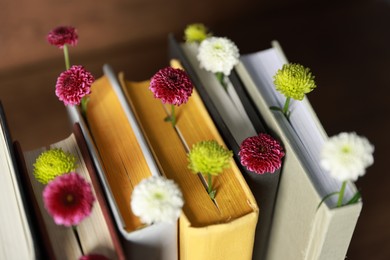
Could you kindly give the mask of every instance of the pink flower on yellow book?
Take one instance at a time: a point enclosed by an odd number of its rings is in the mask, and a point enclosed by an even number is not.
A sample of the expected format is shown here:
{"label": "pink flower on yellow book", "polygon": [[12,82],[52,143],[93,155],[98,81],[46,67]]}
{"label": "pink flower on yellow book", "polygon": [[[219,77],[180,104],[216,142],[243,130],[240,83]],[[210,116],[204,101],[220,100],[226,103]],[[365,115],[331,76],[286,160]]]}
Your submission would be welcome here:
{"label": "pink flower on yellow book", "polygon": [[254,172],[258,174],[263,174],[267,172],[273,173],[280,168],[282,163],[282,159],[285,154],[282,147],[279,142],[269,135],[267,134],[261,133],[257,136],[249,137],[243,141],[240,147],[239,155],[241,159],[241,164],[249,170]]}
{"label": "pink flower on yellow book", "polygon": [[57,177],[46,185],[43,191],[43,198],[45,207],[54,220],[57,225],[72,226],[76,226],[85,218],[91,214],[93,205],[95,198],[93,194],[91,185],[82,177],[78,174],[73,172],[71,173],[62,175]]}
{"label": "pink flower on yellow book", "polygon": [[94,78],[90,72],[86,71],[84,67],[80,65],[74,65],[67,70],[61,73],[57,80],[55,93],[59,98],[66,105],[79,105],[83,97],[90,94],[91,85],[94,81]]}
{"label": "pink flower on yellow book", "polygon": [[76,46],[78,42],[78,36],[77,32],[75,28],[70,26],[58,26],[48,33],[47,37],[47,41],[52,45],[54,45],[61,49],[63,48],[65,44],[71,45],[72,46]]}
{"label": "pink flower on yellow book", "polygon": [[171,115],[164,120],[171,122],[173,127],[175,127],[176,121],[175,113],[174,109],[176,104],[178,106],[187,102],[189,98],[192,94],[193,88],[193,84],[186,72],[183,70],[170,67],[165,68],[161,69],[151,78],[149,89],[153,92],[155,98],[159,98],[164,104],[171,104]]}

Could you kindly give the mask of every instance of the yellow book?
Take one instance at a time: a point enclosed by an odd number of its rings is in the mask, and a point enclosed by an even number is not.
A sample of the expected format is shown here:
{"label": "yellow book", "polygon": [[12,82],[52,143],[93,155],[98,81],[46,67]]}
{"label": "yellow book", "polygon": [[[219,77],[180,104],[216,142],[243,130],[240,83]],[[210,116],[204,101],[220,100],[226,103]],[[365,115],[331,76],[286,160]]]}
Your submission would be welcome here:
{"label": "yellow book", "polygon": [[125,80],[123,75],[120,75],[121,84],[129,106],[133,111],[162,171],[167,178],[172,179],[179,185],[183,193],[185,204],[183,208],[183,213],[179,220],[179,245],[180,259],[251,259],[253,247],[255,231],[258,218],[259,210],[255,200],[235,162],[231,159],[231,167],[213,180],[213,185],[217,190],[215,203],[211,200],[199,176],[192,173],[188,168],[187,152],[197,141],[216,140],[220,145],[225,145],[214,124],[195,89],[187,104],[176,107],[177,123],[175,130],[169,122],[164,122],[164,118],[168,115],[168,109],[162,105],[161,101],[153,97],[153,93],[148,89],[150,81],[138,82],[130,82]]}

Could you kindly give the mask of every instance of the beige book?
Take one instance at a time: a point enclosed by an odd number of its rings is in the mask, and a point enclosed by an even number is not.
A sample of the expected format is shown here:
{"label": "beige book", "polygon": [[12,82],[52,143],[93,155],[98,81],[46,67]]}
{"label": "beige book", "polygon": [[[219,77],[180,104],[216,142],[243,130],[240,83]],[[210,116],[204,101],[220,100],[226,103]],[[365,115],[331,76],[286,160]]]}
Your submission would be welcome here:
{"label": "beige book", "polygon": [[[281,139],[286,152],[282,168],[280,184],[278,192],[273,223],[271,230],[267,260],[291,259],[340,259],[344,259],[356,224],[362,207],[362,202],[339,208],[335,208],[337,196],[328,200],[317,210],[318,206],[325,195],[340,190],[341,184],[323,171],[319,165],[319,151],[327,136],[307,98],[301,102],[297,101],[291,104],[291,116],[289,122],[280,112],[270,110],[269,106],[281,106],[285,98],[276,94],[273,85],[273,74],[287,62],[278,44],[274,41],[274,47],[263,51],[242,56],[241,61],[236,67],[237,72],[244,84],[250,96],[260,112],[269,128]],[[348,201],[356,191],[354,184],[349,184],[344,201]]]}
{"label": "beige book", "polygon": [[[39,221],[41,237],[36,239],[46,240],[45,247],[48,256],[52,259],[78,259],[84,254],[101,254],[112,259],[125,259],[121,244],[118,236],[114,227],[112,218],[110,213],[94,168],[78,124],[74,125],[74,132],[67,138],[52,144],[47,147],[41,147],[33,150],[20,152],[19,157],[26,183],[28,185],[30,205],[34,205],[36,215]],[[47,211],[44,205],[42,194],[45,185],[37,181],[33,174],[33,166],[36,160],[42,152],[53,148],[59,148],[75,156],[77,165],[75,172],[84,177],[87,182],[90,183],[96,200],[93,206],[91,214],[78,224],[77,229],[77,234],[73,231],[72,227],[66,227],[61,225],[57,225]]]}

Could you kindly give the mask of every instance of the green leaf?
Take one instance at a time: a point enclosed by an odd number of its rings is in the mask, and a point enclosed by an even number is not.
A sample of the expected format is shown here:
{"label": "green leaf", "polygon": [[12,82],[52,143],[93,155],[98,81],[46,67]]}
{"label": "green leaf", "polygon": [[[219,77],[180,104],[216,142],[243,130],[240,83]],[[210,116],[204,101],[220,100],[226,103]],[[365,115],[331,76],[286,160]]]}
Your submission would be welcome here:
{"label": "green leaf", "polygon": [[170,116],[168,116],[164,118],[165,123],[166,122],[170,122],[172,120]]}
{"label": "green leaf", "polygon": [[270,109],[276,111],[282,112],[283,114],[283,110],[279,107],[274,106],[270,106]]}
{"label": "green leaf", "polygon": [[323,202],[332,196],[339,194],[339,191],[335,192],[334,192],[327,195],[323,198],[317,207],[317,211],[319,209]]}
{"label": "green leaf", "polygon": [[353,204],[358,202],[361,197],[361,194],[358,190],[354,195],[345,205],[348,205]]}
{"label": "green leaf", "polygon": [[209,192],[209,195],[212,200],[216,199],[215,198],[216,192],[216,190],[211,190],[213,191]]}

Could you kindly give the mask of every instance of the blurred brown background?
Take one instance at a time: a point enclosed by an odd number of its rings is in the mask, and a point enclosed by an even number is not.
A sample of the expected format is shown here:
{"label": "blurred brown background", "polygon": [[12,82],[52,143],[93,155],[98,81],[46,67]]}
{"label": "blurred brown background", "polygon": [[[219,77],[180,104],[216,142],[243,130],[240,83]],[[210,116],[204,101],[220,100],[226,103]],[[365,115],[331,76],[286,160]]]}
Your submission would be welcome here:
{"label": "blurred brown background", "polygon": [[290,61],[300,63],[311,68],[319,87],[308,96],[328,134],[333,135],[343,131],[354,131],[367,137],[375,146],[375,163],[357,183],[364,199],[363,210],[347,255],[349,259],[390,259],[390,204],[387,193],[390,182],[389,168],[385,163],[386,150],[390,145],[389,137],[390,129],[388,102],[390,83],[390,29],[390,0],[325,1],[251,0],[115,0],[108,1],[44,0],[1,0],[0,5],[0,98],[6,111],[13,138],[21,142],[23,149],[32,149],[55,141],[68,135],[70,131],[64,106],[55,98],[54,89],[57,76],[64,69],[63,52],[46,42],[46,34],[57,25],[72,25],[78,29],[79,45],[70,49],[71,63],[83,65],[97,77],[102,76],[102,64],[109,63],[118,71],[124,71],[129,80],[146,80],[163,66],[167,66],[167,34],[172,31],[179,40],[186,25],[195,22],[203,22],[217,35],[230,37],[239,47],[242,54],[270,47],[270,40],[278,39]]}

